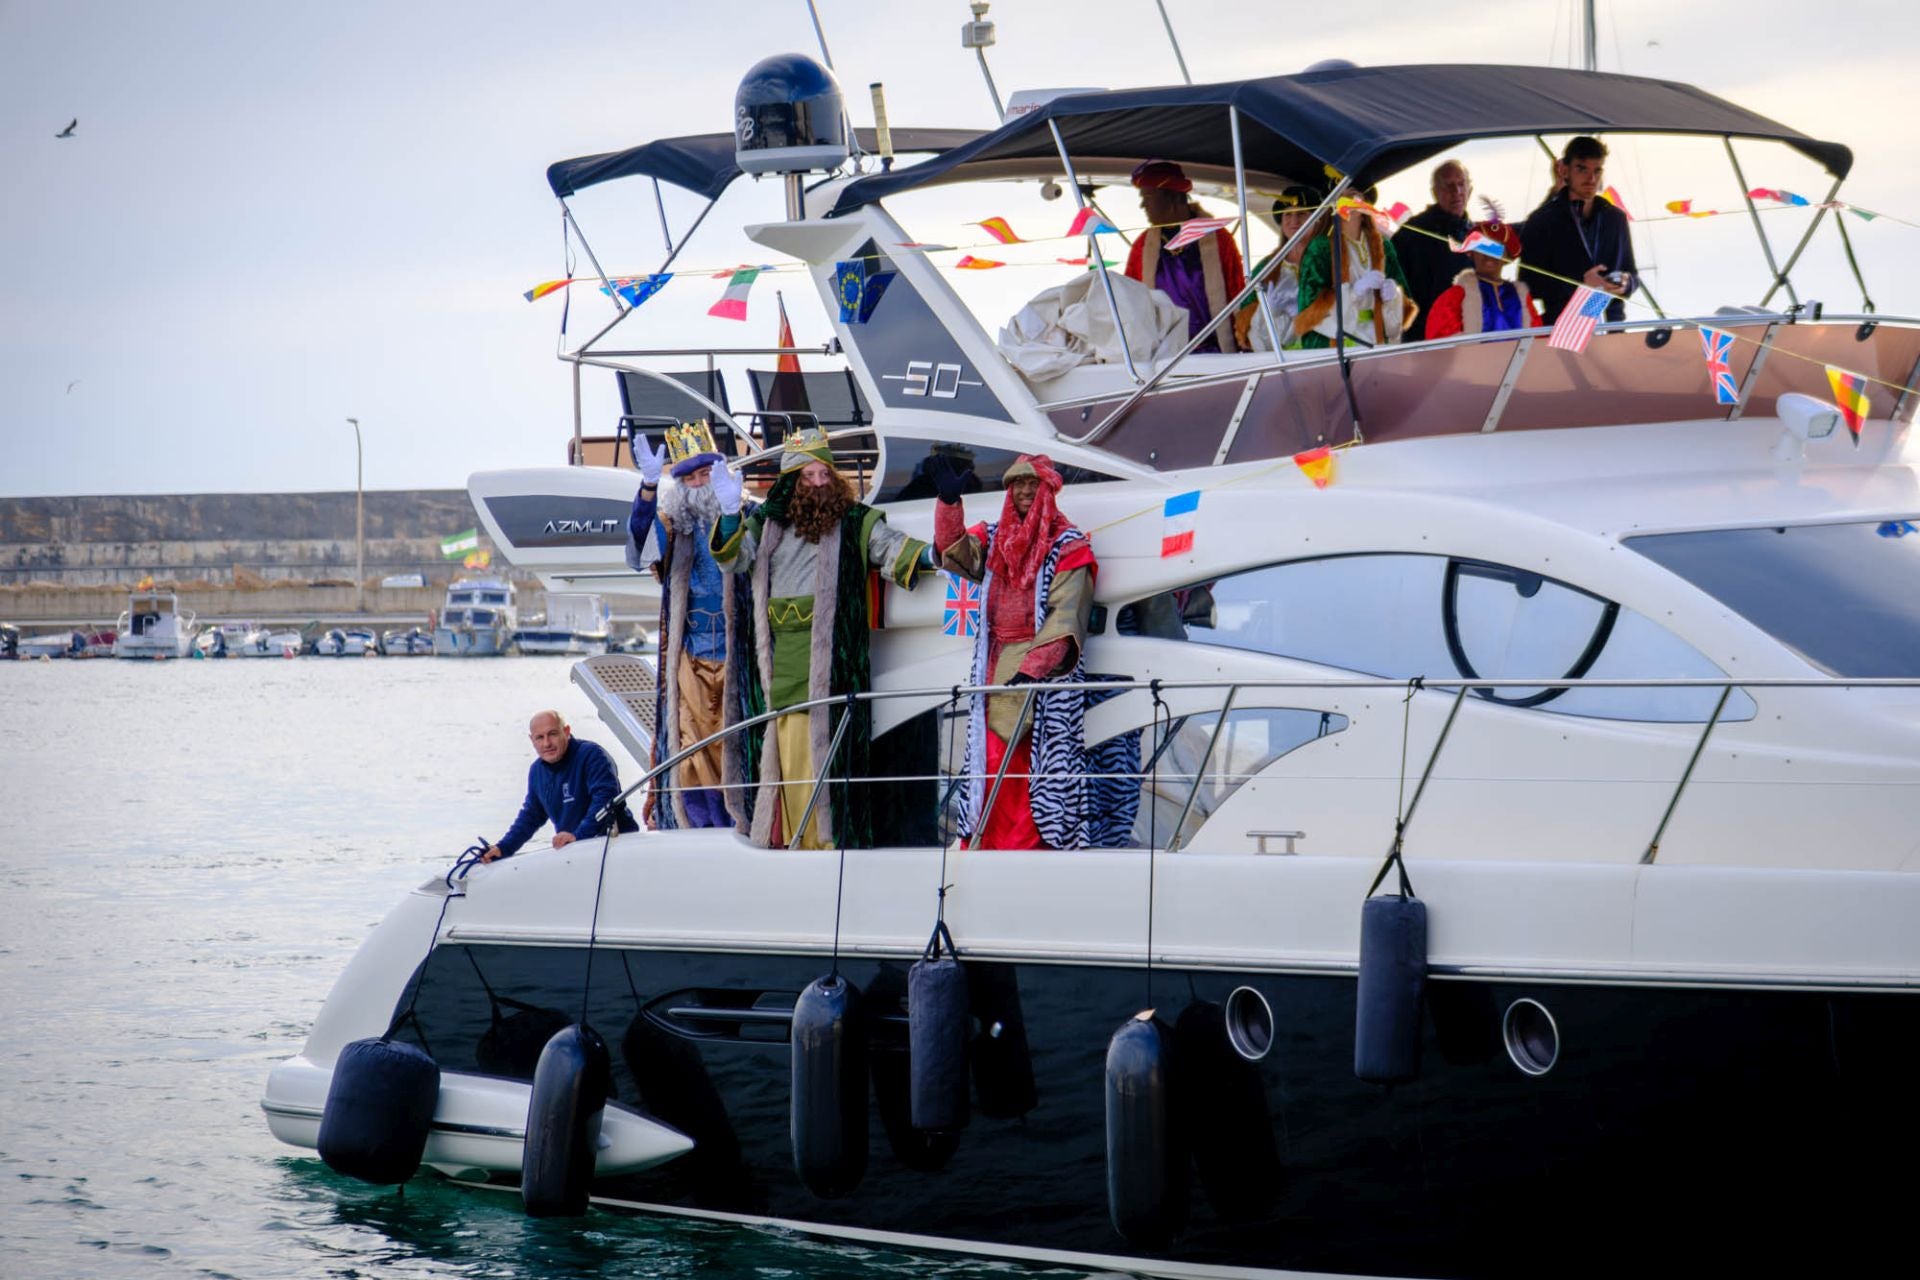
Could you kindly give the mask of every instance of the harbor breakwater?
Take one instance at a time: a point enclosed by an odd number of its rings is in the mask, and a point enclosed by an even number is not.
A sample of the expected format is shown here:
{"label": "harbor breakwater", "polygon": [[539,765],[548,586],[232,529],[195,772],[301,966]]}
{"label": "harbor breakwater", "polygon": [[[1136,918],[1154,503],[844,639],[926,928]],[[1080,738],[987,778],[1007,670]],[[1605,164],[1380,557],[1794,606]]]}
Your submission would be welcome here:
{"label": "harbor breakwater", "polygon": [[[179,591],[182,606],[205,617],[264,618],[340,617],[357,612],[355,492],[157,495],[0,498],[0,617],[12,621],[111,621],[125,606],[127,592],[150,578],[155,587]],[[368,491],[365,495],[365,607],[367,614],[421,616],[439,606],[447,582],[469,570],[441,553],[442,540],[479,525],[464,489]],[[384,578],[419,574],[419,587],[381,587]],[[510,568],[497,558],[488,572],[505,574]],[[480,550],[494,552],[481,534]]]}

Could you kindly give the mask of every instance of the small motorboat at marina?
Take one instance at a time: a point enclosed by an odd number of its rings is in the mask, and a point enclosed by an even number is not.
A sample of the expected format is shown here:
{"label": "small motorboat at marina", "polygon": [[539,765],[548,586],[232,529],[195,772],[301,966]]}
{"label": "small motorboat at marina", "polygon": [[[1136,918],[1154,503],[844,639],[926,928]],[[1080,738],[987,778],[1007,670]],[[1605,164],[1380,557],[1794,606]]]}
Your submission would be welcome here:
{"label": "small motorboat at marina", "polygon": [[[401,1181],[419,1164],[519,1189],[534,1212],[652,1212],[1087,1271],[1181,1277],[1634,1275],[1644,1271],[1868,1271],[1903,1253],[1909,1181],[1895,1173],[1920,1135],[1907,1078],[1920,1035],[1920,557],[1920,319],[1753,308],[1602,323],[1583,353],[1525,329],[1374,347],[1284,351],[1131,353],[1032,378],[1010,361],[893,208],[945,183],[1038,183],[1082,206],[1153,158],[1175,162],[1217,200],[1322,184],[1322,209],[1477,138],[1642,132],[1785,150],[1844,180],[1852,155],[1685,84],[1551,68],[1339,67],[1248,81],[1054,96],[987,133],[892,131],[918,164],[849,155],[840,95],[826,70],[790,55],[741,87],[741,132],[661,140],[550,167],[563,208],[579,189],[635,177],[717,196],[754,165],[785,183],[788,216],[744,231],[816,288],[859,402],[831,422],[837,453],[893,527],[930,537],[935,457],[972,471],[966,519],[992,520],[1017,457],[1045,451],[1067,481],[1058,503],[1090,536],[1100,564],[1085,649],[1084,736],[1138,765],[1080,778],[1118,833],[1100,848],[999,850],[957,840],[960,797],[999,780],[963,776],[973,654],[941,575],[881,595],[871,641],[872,777],[788,780],[873,789],[873,848],[759,848],[731,829],[644,829],[434,875],[395,906],[336,982],[299,1053],[273,1069],[261,1104],[277,1137],[337,1157],[411,1108],[418,1158],[385,1160],[374,1180]],[[550,582],[622,582],[631,441],[665,429],[626,388],[672,381],[747,469],[797,423],[794,409],[737,411],[709,379],[722,349],[606,339],[612,324],[562,359],[622,378],[623,412],[610,440],[576,433],[567,466],[478,473],[468,488],[497,547]],[[572,681],[645,772],[631,792],[661,810],[655,660],[611,653],[573,664]],[[494,628],[512,602],[504,582],[453,586],[441,627]],[[1719,403],[1693,330],[1733,333],[1735,404]],[[1827,365],[1872,379],[1871,405],[1850,428],[1832,402]],[[1338,483],[1313,484],[1303,467],[1333,456]],[[359,1074],[369,1044],[400,1066]]]}
{"label": "small motorboat at marina", "polygon": [[610,612],[602,596],[589,593],[547,592],[545,596],[543,614],[518,626],[514,632],[514,646],[523,654],[590,656],[608,652]]}
{"label": "small motorboat at marina", "polygon": [[161,591],[137,591],[131,595],[127,611],[123,612],[115,629],[114,656],[121,658],[184,658],[192,651],[197,631],[195,616],[191,611],[181,614],[176,593]]}
{"label": "small motorboat at marina", "polygon": [[316,656],[331,657],[358,657],[377,656],[380,651],[378,639],[370,629],[358,627],[328,629],[313,641],[313,652]]}
{"label": "small motorboat at marina", "polygon": [[383,654],[389,656],[433,656],[433,640],[431,632],[416,626],[412,628],[388,630],[382,634],[380,648]]}

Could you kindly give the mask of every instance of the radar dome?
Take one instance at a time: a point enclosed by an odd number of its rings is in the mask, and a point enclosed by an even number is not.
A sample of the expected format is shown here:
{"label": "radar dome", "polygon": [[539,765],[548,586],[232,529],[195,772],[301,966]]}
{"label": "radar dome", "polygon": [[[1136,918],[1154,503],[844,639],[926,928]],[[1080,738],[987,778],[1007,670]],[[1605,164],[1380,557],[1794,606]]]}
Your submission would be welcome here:
{"label": "radar dome", "polygon": [[736,94],[735,119],[736,161],[743,172],[754,174],[799,172],[834,169],[848,157],[849,149],[841,90],[831,72],[806,55],[791,53],[769,57],[754,65],[743,79]]}
{"label": "radar dome", "polygon": [[1304,68],[1304,73],[1309,73],[1325,71],[1357,69],[1357,64],[1349,60],[1341,58],[1329,58],[1317,61]]}

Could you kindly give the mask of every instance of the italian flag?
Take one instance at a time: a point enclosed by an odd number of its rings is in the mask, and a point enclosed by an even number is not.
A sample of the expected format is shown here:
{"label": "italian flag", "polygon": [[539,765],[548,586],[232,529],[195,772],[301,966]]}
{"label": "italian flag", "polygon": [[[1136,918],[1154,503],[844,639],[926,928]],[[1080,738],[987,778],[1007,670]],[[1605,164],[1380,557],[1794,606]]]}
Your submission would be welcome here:
{"label": "italian flag", "polygon": [[732,272],[722,297],[709,311],[708,315],[739,321],[747,320],[748,294],[761,268],[744,266]]}
{"label": "italian flag", "polygon": [[440,544],[443,558],[450,559],[457,558],[468,552],[478,550],[479,544],[477,529],[470,529],[464,532],[442,540]]}

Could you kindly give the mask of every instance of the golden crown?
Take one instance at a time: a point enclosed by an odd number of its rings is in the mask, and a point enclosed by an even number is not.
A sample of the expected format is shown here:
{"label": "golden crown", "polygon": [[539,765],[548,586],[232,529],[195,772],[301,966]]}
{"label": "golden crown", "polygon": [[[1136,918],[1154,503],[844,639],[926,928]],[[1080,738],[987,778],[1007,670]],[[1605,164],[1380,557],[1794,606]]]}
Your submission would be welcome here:
{"label": "golden crown", "polygon": [[665,433],[665,441],[671,464],[677,465],[702,454],[715,454],[719,452],[708,422],[704,419],[689,423],[683,423],[667,429]]}
{"label": "golden crown", "polygon": [[816,427],[799,430],[786,438],[782,454],[781,469],[782,473],[798,470],[814,461],[820,461],[830,466],[834,464],[832,446],[825,429]]}

